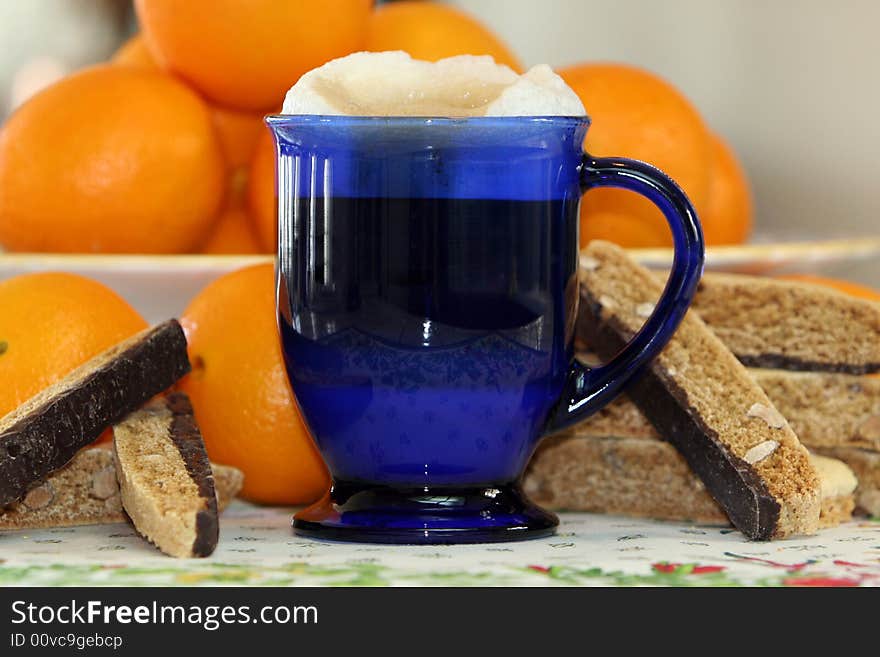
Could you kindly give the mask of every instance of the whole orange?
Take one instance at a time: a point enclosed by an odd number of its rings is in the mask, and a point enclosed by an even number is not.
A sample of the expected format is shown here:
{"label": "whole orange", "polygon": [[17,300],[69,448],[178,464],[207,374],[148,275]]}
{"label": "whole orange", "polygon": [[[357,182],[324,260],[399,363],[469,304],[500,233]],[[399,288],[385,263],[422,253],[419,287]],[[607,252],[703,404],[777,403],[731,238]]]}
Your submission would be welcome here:
{"label": "whole orange", "polygon": [[708,202],[700,217],[705,238],[707,245],[741,244],[747,240],[751,232],[753,223],[753,203],[748,180],[744,171],[731,147],[719,135],[712,135],[711,142],[712,160]]}
{"label": "whole orange", "polygon": [[221,215],[219,220],[208,240],[203,247],[201,252],[205,254],[223,255],[228,254],[256,254],[262,252],[246,210],[233,207],[225,210]]}
{"label": "whole orange", "polygon": [[328,473],[300,415],[286,376],[275,318],[273,265],[265,264],[238,270],[217,279],[194,298],[181,319],[187,338],[193,370],[179,386],[190,395],[211,460],[237,467],[245,473],[243,495],[253,501],[276,504],[301,504],[313,501],[326,491],[329,484]]}
{"label": "whole orange", "polygon": [[493,56],[496,62],[506,65],[517,71],[521,71],[522,67],[516,56],[500,39],[476,19],[463,11],[447,5],[434,2],[405,0],[380,5],[373,12],[368,25],[366,49],[372,51],[403,50],[416,59],[432,61],[452,56],[466,54]]}
{"label": "whole orange", "polygon": [[[259,113],[238,111],[219,106],[211,106],[213,122],[227,166],[231,169],[249,165],[254,151],[259,132],[263,127],[263,115]],[[138,34],[129,39],[111,58],[111,62],[118,65],[129,66],[151,70],[161,70],[147,47],[142,35]]]}
{"label": "whole orange", "polygon": [[22,105],[0,130],[0,244],[13,251],[152,253],[184,252],[193,249],[210,230],[225,193],[224,162],[208,108],[194,92],[165,74],[116,65],[101,65],[73,75],[44,90]]}
{"label": "whole orange", "polygon": [[[238,111],[220,106],[211,107],[213,121],[227,165],[232,168],[248,165],[251,160],[259,132],[264,127],[262,121],[263,115],[259,113]],[[147,47],[142,35],[137,34],[124,43],[110,59],[114,64],[137,67],[145,69],[160,70],[158,65]]]}
{"label": "whole orange", "polygon": [[281,104],[285,93],[303,73],[330,60],[363,49],[372,0],[332,0],[321,2],[310,0],[189,0],[136,0],[135,5],[143,34],[151,51],[165,68],[181,76],[214,102],[242,110],[263,110]]}
{"label": "whole orange", "polygon": [[160,68],[155,59],[150,52],[141,34],[136,34],[127,40],[111,57],[111,62],[115,64],[135,67],[148,70],[158,71]]}
{"label": "whole orange", "polygon": [[36,273],[20,275],[0,282],[0,412],[0,416],[6,415],[28,399],[65,376],[74,369],[94,356],[147,327],[147,323],[130,305],[114,292],[100,283],[78,275],[62,273]]}
{"label": "whole orange", "polygon": [[[699,113],[686,97],[669,83],[653,73],[624,64],[596,63],[577,65],[557,71],[581,99],[592,122],[585,141],[585,149],[593,156],[621,156],[645,161],[663,170],[684,189],[699,213],[706,207],[709,196],[711,153],[710,135]],[[587,192],[582,203],[581,228],[581,245],[593,239],[610,240],[627,247],[671,246],[672,240],[661,212],[648,200],[632,192],[618,189],[597,189]]]}
{"label": "whole orange", "polygon": [[275,196],[275,147],[271,134],[267,131],[260,136],[250,169],[247,193],[248,203],[260,243],[265,251],[274,252],[277,240],[276,228],[277,222],[277,212]]}

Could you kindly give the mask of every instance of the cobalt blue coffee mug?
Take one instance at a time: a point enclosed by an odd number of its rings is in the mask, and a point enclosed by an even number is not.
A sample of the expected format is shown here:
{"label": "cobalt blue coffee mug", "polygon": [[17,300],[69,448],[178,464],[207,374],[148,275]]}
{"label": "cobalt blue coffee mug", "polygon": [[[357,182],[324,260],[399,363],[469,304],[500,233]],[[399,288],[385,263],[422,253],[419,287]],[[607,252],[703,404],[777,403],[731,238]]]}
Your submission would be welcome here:
{"label": "cobalt blue coffee mug", "polygon": [[[588,117],[423,118],[280,115],[267,118],[276,142],[278,215],[277,303],[281,340],[289,378],[300,408],[333,477],[332,488],[321,501],[294,516],[294,528],[300,534],[330,539],[400,543],[456,543],[511,540],[551,534],[559,520],[523,496],[521,475],[540,438],[588,417],[611,400],[667,343],[687,310],[702,271],[703,240],[695,212],[681,189],[663,173],[645,163],[619,158],[594,158],[582,152]],[[640,334],[610,363],[589,370],[573,359],[573,341],[577,304],[579,202],[583,193],[600,186],[622,187],[645,195],[664,212],[674,235],[675,257],[665,292]]]}

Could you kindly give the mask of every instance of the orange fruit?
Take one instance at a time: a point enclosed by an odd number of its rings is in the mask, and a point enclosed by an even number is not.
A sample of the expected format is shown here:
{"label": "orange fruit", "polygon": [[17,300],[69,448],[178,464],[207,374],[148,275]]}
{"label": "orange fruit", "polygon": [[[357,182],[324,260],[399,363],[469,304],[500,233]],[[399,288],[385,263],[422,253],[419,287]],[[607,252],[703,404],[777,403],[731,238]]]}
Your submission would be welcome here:
{"label": "orange fruit", "polygon": [[254,154],[261,131],[268,130],[263,122],[263,115],[250,112],[240,112],[219,107],[213,107],[212,112],[213,120],[227,166],[231,170],[249,166]]}
{"label": "orange fruit", "polygon": [[78,72],[35,95],[11,116],[0,133],[0,244],[13,251],[152,253],[186,252],[194,248],[210,230],[223,198],[225,185],[223,160],[208,108],[193,91],[164,74],[115,65],[104,65]]}
{"label": "orange fruit", "polygon": [[201,252],[207,254],[256,254],[262,251],[247,213],[244,209],[232,207],[224,211],[221,215],[216,226]]}
{"label": "orange fruit", "polygon": [[840,279],[825,277],[809,274],[789,274],[779,276],[779,278],[829,287],[843,293],[853,296],[871,301],[880,301],[880,291],[868,286],[863,285]]}
{"label": "orange fruit", "polygon": [[271,263],[238,270],[217,279],[194,298],[180,319],[187,337],[193,370],[179,385],[190,395],[211,460],[240,468],[245,474],[243,496],[256,502],[276,504],[302,504],[312,502],[327,490],[329,483],[328,473],[300,415],[287,379],[275,320],[274,273]]}
{"label": "orange fruit", "polygon": [[[247,166],[251,161],[259,132],[264,126],[262,113],[242,112],[218,106],[211,106],[212,118],[227,165],[231,168]],[[142,35],[138,34],[129,39],[112,57],[111,62],[118,65],[132,66],[144,69],[161,70],[149,51]]]}
{"label": "orange fruit", "polygon": [[239,112],[218,107],[213,107],[214,123],[224,155],[227,171],[227,187],[223,209],[210,237],[203,247],[202,252],[216,254],[245,254],[261,252],[254,223],[249,217],[245,207],[250,166],[261,132],[266,129],[261,115]]}
{"label": "orange fruit", "polygon": [[753,211],[752,198],[747,177],[735,154],[729,145],[719,135],[712,135],[711,140],[712,160],[708,202],[700,217],[706,243],[710,245],[740,244],[745,242],[751,233],[753,222]]}
{"label": "orange fruit", "polygon": [[78,275],[63,273],[36,273],[20,275],[0,282],[0,413],[2,417],[94,356],[147,327],[147,323],[130,305],[114,292],[100,283]]}
{"label": "orange fruit", "polygon": [[135,5],[143,35],[150,49],[164,67],[186,80],[214,102],[241,110],[261,110],[281,104],[285,93],[303,73],[330,60],[362,49],[372,0],[336,0],[321,3],[310,0],[250,0],[246,3],[239,0],[136,0]]}
{"label": "orange fruit", "polygon": [[149,50],[141,34],[136,34],[127,40],[111,57],[111,62],[115,64],[135,67],[147,70],[157,71],[161,70],[155,59]]}
{"label": "orange fruit", "polygon": [[523,69],[517,58],[503,42],[475,18],[463,11],[447,5],[432,2],[405,0],[381,5],[374,10],[370,18],[367,33],[366,50],[373,51],[403,50],[416,59],[432,61],[452,56],[465,54],[493,56],[496,62],[506,65],[519,72]]}
{"label": "orange fruit", "polygon": [[247,194],[250,174],[249,167],[238,167],[230,172],[227,177],[227,189],[224,202],[224,211],[231,208],[241,208],[246,206],[247,200]]}
{"label": "orange fruit", "polygon": [[250,170],[247,189],[248,203],[255,225],[259,241],[264,250],[268,252],[274,252],[277,239],[276,229],[277,221],[277,212],[275,194],[275,150],[274,141],[270,132],[267,131],[260,136]]}
{"label": "orange fruit", "polygon": [[[264,127],[262,113],[242,112],[218,106],[211,106],[213,123],[227,164],[230,168],[246,166],[250,163],[259,133]],[[142,36],[138,34],[129,39],[110,59],[114,64],[138,67],[144,69],[161,70],[150,53]]]}
{"label": "orange fruit", "polygon": [[[259,132],[264,128],[262,113],[242,112],[218,106],[210,106],[214,125],[227,166],[231,169],[249,165],[252,158]],[[111,62],[118,65],[130,66],[157,71],[161,69],[150,53],[142,36],[138,34],[129,39],[111,58]]]}
{"label": "orange fruit", "polygon": [[[581,99],[592,122],[585,141],[585,148],[592,156],[621,156],[645,161],[663,170],[683,188],[699,213],[706,207],[709,196],[712,151],[709,133],[699,113],[686,97],[666,81],[647,71],[623,64],[597,63],[574,66],[557,71]],[[581,246],[593,239],[606,239],[627,247],[671,246],[672,240],[661,212],[647,199],[626,190],[601,188],[589,191],[583,198],[581,221]]]}

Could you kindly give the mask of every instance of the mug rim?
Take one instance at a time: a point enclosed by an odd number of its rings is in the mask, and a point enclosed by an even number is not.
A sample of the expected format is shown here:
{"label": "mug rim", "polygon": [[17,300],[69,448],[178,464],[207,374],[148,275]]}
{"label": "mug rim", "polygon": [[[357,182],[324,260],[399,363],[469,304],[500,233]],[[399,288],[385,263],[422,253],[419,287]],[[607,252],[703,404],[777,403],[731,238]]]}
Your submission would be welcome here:
{"label": "mug rim", "polygon": [[539,123],[553,125],[566,126],[591,125],[591,118],[587,115],[545,115],[499,116],[448,117],[442,116],[369,116],[347,115],[305,114],[269,114],[264,117],[264,122],[269,126],[331,124],[339,124],[355,126],[384,124],[421,126],[438,125],[448,126],[455,125],[473,125]]}

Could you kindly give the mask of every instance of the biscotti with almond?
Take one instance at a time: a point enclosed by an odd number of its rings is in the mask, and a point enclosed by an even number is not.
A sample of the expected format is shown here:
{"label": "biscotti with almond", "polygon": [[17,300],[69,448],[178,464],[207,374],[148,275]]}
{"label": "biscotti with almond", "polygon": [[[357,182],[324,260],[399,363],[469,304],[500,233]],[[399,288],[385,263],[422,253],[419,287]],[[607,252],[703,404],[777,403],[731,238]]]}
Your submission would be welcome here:
{"label": "biscotti with almond", "polygon": [[[704,274],[691,306],[743,364],[754,368],[833,372],[861,375],[880,371],[880,303],[854,297],[824,286],[769,277],[711,272]],[[581,271],[586,271],[593,260],[584,254],[581,259]],[[666,273],[654,272],[657,279],[665,281]]]}
{"label": "biscotti with almond", "polygon": [[802,282],[733,274],[709,273],[701,281],[692,307],[741,362],[750,367],[761,368],[838,372],[858,375],[880,371],[880,303],[857,298],[829,288]]}
{"label": "biscotti with almond", "polygon": [[42,391],[0,420],[0,506],[4,506],[20,498],[54,471],[66,465],[78,451],[98,438],[106,428],[172,385],[190,369],[186,348],[186,339],[178,322],[171,320],[140,333],[96,356],[53,385]]}
{"label": "biscotti with almond", "polygon": [[788,420],[802,442],[810,449],[836,446],[880,450],[880,378],[820,372],[793,372],[751,369],[750,373],[762,387],[779,410]]}
{"label": "biscotti with almond", "polygon": [[[763,540],[816,532],[819,525],[820,505],[820,480],[807,452],[789,425],[745,368],[694,311],[686,315],[672,340],[647,369],[626,391],[657,431],[676,447],[736,527],[752,540]],[[584,251],[591,266],[582,268],[581,303],[581,327],[589,348],[606,361],[618,353],[642,326],[647,312],[661,295],[661,284],[651,272],[635,263],[622,249],[610,243],[594,241]]]}
{"label": "biscotti with almond", "polygon": [[[730,524],[727,515],[709,494],[683,458],[671,444],[651,437],[620,436],[616,434],[631,434],[624,425],[611,426],[606,415],[597,424],[589,420],[565,432],[548,438],[539,446],[526,471],[523,486],[530,498],[541,506],[560,511],[583,511],[670,520],[719,524]],[[819,474],[821,495],[819,528],[832,527],[851,519],[855,503],[856,476],[842,461],[811,454],[809,458]],[[609,427],[614,433],[605,433]]]}
{"label": "biscotti with almond", "polygon": [[[802,443],[809,449],[840,447],[880,450],[880,378],[866,377],[834,373],[749,369],[749,373],[766,393],[775,406],[788,421]],[[633,402],[624,394],[588,420],[591,426],[607,427],[607,435],[660,438],[660,436]]]}
{"label": "biscotti with almond", "polygon": [[[24,499],[0,509],[0,529],[46,528],[128,522],[128,518],[123,511],[112,452],[110,448],[100,446],[81,450],[68,465],[52,474],[38,486],[31,489]],[[234,467],[212,464],[219,511],[223,511],[241,490],[244,478],[243,472]]]}
{"label": "biscotti with almond", "polygon": [[205,557],[213,553],[219,538],[219,523],[214,481],[204,444],[188,398],[183,392],[174,392],[149,404],[113,427],[113,450],[123,506],[139,533],[167,554],[177,557]]}

